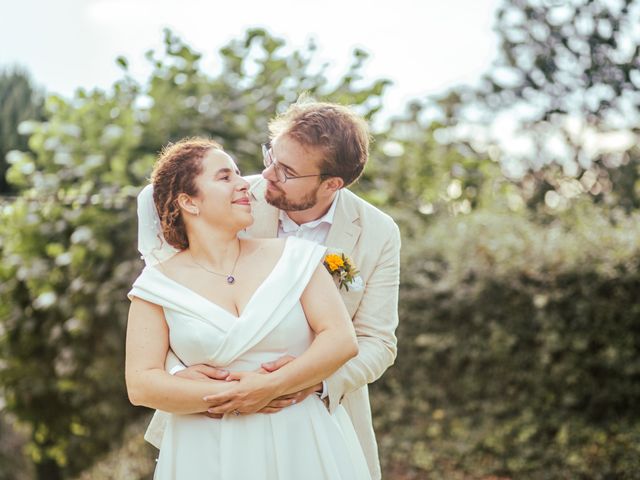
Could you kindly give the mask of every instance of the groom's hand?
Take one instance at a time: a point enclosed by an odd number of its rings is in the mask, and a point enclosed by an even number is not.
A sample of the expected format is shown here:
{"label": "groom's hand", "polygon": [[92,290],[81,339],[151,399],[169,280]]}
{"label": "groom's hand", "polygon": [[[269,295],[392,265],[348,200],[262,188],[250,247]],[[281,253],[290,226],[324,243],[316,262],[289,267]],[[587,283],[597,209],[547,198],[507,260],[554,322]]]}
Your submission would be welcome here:
{"label": "groom's hand", "polygon": [[261,364],[262,369],[269,373],[271,373],[281,368],[295,359],[296,357],[289,355],[285,355],[274,361]]}
{"label": "groom's hand", "polygon": [[221,369],[205,364],[196,364],[188,367],[174,374],[174,376],[195,380],[224,380],[229,376],[229,372],[223,369]]}
{"label": "groom's hand", "polygon": [[287,407],[301,402],[307,398],[308,396],[317,392],[321,392],[323,387],[321,383],[316,385],[292,394],[282,396],[273,400],[265,407],[257,413],[276,413]]}

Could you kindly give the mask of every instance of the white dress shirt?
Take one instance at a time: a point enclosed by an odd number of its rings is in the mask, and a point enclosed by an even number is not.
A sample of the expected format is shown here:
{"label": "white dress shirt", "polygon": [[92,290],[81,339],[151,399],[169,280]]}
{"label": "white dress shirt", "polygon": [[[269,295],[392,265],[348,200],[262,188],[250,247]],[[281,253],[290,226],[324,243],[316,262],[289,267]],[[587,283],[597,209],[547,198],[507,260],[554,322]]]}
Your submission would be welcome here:
{"label": "white dress shirt", "polygon": [[341,191],[338,191],[328,211],[323,216],[318,219],[299,225],[292,220],[285,211],[280,210],[279,215],[279,219],[278,238],[285,238],[290,236],[294,236],[315,242],[324,245],[328,236],[335,214],[338,197]]}

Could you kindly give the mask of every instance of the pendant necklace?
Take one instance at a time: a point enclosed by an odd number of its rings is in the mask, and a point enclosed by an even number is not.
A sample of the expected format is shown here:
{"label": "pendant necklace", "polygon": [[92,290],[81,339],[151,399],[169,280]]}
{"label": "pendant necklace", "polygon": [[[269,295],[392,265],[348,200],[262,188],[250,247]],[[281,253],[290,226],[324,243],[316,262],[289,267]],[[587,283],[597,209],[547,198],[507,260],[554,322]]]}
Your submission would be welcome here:
{"label": "pendant necklace", "polygon": [[238,256],[237,256],[232,268],[231,272],[229,274],[225,274],[213,271],[205,267],[195,260],[190,250],[189,253],[191,257],[193,262],[198,266],[209,273],[224,277],[226,277],[227,284],[231,285],[235,283],[235,279],[234,274],[237,263],[241,254],[241,241],[238,245],[239,247]]}

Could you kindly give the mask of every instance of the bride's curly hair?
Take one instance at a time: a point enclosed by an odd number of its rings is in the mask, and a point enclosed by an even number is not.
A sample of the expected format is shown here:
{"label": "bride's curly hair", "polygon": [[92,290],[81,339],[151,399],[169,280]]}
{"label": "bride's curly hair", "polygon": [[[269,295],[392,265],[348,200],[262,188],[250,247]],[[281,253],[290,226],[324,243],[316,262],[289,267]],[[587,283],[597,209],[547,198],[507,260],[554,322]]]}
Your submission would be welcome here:
{"label": "bride's curly hair", "polygon": [[161,229],[165,239],[172,247],[182,250],[188,248],[189,243],[181,210],[177,200],[180,193],[184,193],[191,196],[197,196],[199,192],[194,180],[203,172],[202,159],[210,149],[223,150],[222,146],[215,141],[203,138],[196,137],[183,139],[175,143],[169,144],[162,150],[155,164],[151,177],[153,188],[153,199],[160,218]]}

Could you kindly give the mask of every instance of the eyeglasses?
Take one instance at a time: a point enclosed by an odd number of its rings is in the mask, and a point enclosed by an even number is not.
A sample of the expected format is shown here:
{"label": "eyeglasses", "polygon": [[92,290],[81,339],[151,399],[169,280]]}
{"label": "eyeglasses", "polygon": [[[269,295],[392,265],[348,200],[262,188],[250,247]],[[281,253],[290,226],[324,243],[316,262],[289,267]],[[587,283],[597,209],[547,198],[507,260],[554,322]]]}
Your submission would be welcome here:
{"label": "eyeglasses", "polygon": [[277,162],[273,156],[271,141],[266,143],[262,144],[263,163],[266,168],[268,168],[273,165],[277,180],[281,183],[286,183],[287,180],[311,177],[317,177],[334,176],[327,173],[323,173],[307,175],[299,175],[295,176],[289,175],[285,172],[283,167]]}

